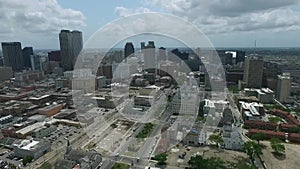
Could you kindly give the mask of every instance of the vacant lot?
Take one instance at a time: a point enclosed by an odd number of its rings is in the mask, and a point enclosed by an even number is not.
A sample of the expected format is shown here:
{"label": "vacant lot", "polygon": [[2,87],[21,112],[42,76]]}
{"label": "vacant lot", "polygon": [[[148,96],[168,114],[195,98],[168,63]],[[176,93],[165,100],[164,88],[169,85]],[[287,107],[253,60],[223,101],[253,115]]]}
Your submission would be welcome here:
{"label": "vacant lot", "polygon": [[[188,165],[188,162],[191,156],[195,154],[204,155],[204,158],[215,157],[219,157],[223,160],[225,161],[236,162],[239,160],[237,159],[246,158],[247,158],[247,155],[245,153],[241,152],[227,150],[219,149],[215,147],[207,147],[209,146],[203,147],[187,147],[190,148],[190,151],[187,151],[185,147],[181,145],[180,146],[179,148],[172,149],[170,153],[168,153],[168,158],[167,162],[169,166],[170,165],[180,167],[178,166],[182,167]],[[184,153],[185,151],[187,154],[185,158],[183,159],[181,159],[178,157],[179,155]]]}
{"label": "vacant lot", "polygon": [[269,169],[299,169],[300,163],[300,145],[294,144],[284,144],[285,146],[286,152],[285,150],[286,158],[284,159],[276,159],[272,153],[273,151],[268,141],[266,141],[260,142],[266,146],[266,147],[263,151],[263,157]]}

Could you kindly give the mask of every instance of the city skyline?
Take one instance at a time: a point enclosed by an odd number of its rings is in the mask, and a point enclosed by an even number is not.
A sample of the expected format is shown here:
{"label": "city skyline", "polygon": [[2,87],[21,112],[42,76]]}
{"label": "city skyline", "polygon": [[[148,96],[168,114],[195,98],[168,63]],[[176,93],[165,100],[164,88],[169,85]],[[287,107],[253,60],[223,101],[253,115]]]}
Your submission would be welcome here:
{"label": "city skyline", "polygon": [[[257,40],[257,47],[299,47],[300,41],[297,37],[300,32],[299,20],[300,16],[299,12],[300,8],[298,0],[280,1],[268,1],[260,2],[258,1],[242,3],[238,0],[234,0],[223,7],[219,1],[208,2],[204,0],[200,1],[188,0],[190,1],[166,1],[162,0],[140,1],[136,0],[130,1],[121,1],[107,2],[105,5],[95,1],[83,2],[73,2],[62,0],[55,0],[39,2],[35,0],[29,2],[16,1],[1,1],[3,16],[0,21],[7,24],[3,26],[0,35],[1,41],[19,41],[28,46],[32,46],[36,49],[59,49],[59,41],[57,35],[61,29],[79,30],[83,32],[85,42],[100,28],[110,22],[133,14],[152,12],[160,12],[177,16],[195,24],[212,42],[215,47],[254,47],[254,41]],[[177,46],[168,43],[166,47]]]}

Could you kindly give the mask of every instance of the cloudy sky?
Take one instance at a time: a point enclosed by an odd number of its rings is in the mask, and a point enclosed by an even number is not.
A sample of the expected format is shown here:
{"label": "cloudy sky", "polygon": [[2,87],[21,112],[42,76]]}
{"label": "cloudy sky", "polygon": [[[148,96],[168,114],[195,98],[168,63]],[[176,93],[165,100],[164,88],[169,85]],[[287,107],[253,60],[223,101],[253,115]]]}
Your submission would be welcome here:
{"label": "cloudy sky", "polygon": [[[58,36],[60,29],[75,29],[83,31],[85,41],[95,32],[100,28],[114,20],[126,17],[133,14],[152,12],[160,12],[177,16],[197,26],[212,42],[215,47],[253,47],[255,39],[259,47],[300,47],[300,0],[112,0],[108,1],[90,0],[87,1],[79,0],[0,0],[0,41],[21,41],[23,46],[32,46],[36,49],[59,49]],[[159,24],[160,21],[156,20],[151,25]]]}

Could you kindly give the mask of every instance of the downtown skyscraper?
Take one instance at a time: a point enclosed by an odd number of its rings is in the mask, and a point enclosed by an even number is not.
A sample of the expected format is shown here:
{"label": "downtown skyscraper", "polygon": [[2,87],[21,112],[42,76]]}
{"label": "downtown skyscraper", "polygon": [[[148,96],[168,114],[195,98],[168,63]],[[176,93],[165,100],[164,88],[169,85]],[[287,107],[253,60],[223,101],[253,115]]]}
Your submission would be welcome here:
{"label": "downtown skyscraper", "polygon": [[60,46],[62,62],[62,67],[64,70],[65,71],[69,70],[73,70],[77,58],[81,51],[83,47],[83,43],[82,32],[74,30],[75,31],[65,30],[61,30],[60,34],[59,35]]}
{"label": "downtown skyscraper", "polygon": [[14,71],[22,71],[23,67],[23,59],[21,43],[19,42],[2,42],[2,49],[4,61],[4,66],[8,66],[13,68],[11,69]]}
{"label": "downtown skyscraper", "polygon": [[134,52],[134,47],[132,43],[131,42],[127,42],[124,48],[124,57],[126,58],[133,54]]}

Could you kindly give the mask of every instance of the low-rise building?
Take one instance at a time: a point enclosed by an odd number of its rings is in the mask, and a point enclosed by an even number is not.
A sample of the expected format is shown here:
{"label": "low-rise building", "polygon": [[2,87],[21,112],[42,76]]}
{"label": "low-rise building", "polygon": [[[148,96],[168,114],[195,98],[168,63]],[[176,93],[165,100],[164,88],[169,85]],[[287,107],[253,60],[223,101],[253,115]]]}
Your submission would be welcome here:
{"label": "low-rise building", "polygon": [[259,102],[264,103],[262,104],[266,104],[273,103],[274,99],[274,91],[270,90],[272,89],[267,88],[257,89],[249,88],[245,88],[244,91],[246,96],[253,96],[257,98],[258,98]]}
{"label": "low-rise building", "polygon": [[215,112],[219,112],[222,113],[227,106],[228,108],[228,102],[223,100],[211,100],[205,99],[205,103],[203,108],[204,114],[212,113],[213,115]]}
{"label": "low-rise building", "polygon": [[37,81],[39,81],[43,79],[43,72],[41,71],[26,71],[22,72],[19,72],[14,74],[15,78],[15,84],[19,86],[21,86],[27,84],[31,84]]}
{"label": "low-rise building", "polygon": [[60,112],[60,111],[63,107],[63,105],[59,104],[54,104],[38,109],[39,114],[48,116],[49,117],[55,115]]}
{"label": "low-rise building", "polygon": [[124,101],[124,97],[122,96],[111,96],[107,94],[105,95],[101,95],[93,97],[91,98],[97,101],[98,107],[107,108],[111,109],[115,108]]}
{"label": "low-rise building", "polygon": [[243,150],[243,142],[241,134],[237,131],[232,131],[230,132],[228,137],[223,137],[224,142],[223,143],[223,148],[232,150],[236,150],[240,151]]}
{"label": "low-rise building", "polygon": [[263,105],[259,103],[254,102],[250,103],[245,102],[241,101],[240,104],[240,110],[242,114],[243,119],[246,120],[260,120],[264,112]]}
{"label": "low-rise building", "polygon": [[195,129],[191,129],[187,134],[183,140],[183,143],[187,145],[193,146],[197,146],[201,145],[199,143],[199,131]]}
{"label": "low-rise building", "polygon": [[31,96],[28,98],[28,102],[29,101],[35,105],[39,105],[41,106],[48,102],[50,102],[53,98],[53,96],[49,95],[45,94],[47,95],[35,96]]}
{"label": "low-rise building", "polygon": [[134,99],[134,103],[135,107],[151,107],[151,106],[153,102],[153,96],[137,95],[139,96],[135,96]]}
{"label": "low-rise building", "polygon": [[101,154],[100,154],[95,151],[75,150],[71,149],[68,145],[67,150],[67,151],[63,160],[59,160],[55,163],[54,168],[57,169],[72,169],[76,168],[85,169],[93,169],[100,168],[102,160],[102,158]]}
{"label": "low-rise building", "polygon": [[0,66],[0,75],[1,73],[0,79],[0,83],[1,83],[7,80],[11,80],[9,79],[13,77],[13,72],[11,67],[4,67]]}
{"label": "low-rise building", "polygon": [[53,125],[46,125],[39,128],[36,128],[36,129],[32,131],[32,137],[36,138],[40,138],[40,139],[47,136],[48,135],[56,130],[56,127]]}
{"label": "low-rise building", "polygon": [[21,129],[16,131],[16,133],[17,137],[21,139],[25,139],[27,136],[31,136],[34,130],[39,129],[37,128],[41,128],[43,127],[45,123],[43,122],[39,122],[32,124],[25,127]]}
{"label": "low-rise building", "polygon": [[37,159],[51,150],[51,144],[48,143],[43,141],[27,140],[17,140],[13,143],[14,155],[21,158],[30,157],[34,158],[32,159]]}
{"label": "low-rise building", "polygon": [[8,115],[0,118],[0,123],[1,125],[12,122],[13,118],[13,116],[12,115]]}
{"label": "low-rise building", "polygon": [[26,101],[20,101],[10,100],[12,101],[5,102],[0,108],[2,108],[2,114],[0,115],[16,115],[26,112],[27,108],[29,108],[32,104],[30,102]]}

